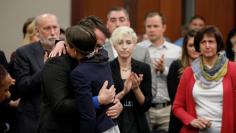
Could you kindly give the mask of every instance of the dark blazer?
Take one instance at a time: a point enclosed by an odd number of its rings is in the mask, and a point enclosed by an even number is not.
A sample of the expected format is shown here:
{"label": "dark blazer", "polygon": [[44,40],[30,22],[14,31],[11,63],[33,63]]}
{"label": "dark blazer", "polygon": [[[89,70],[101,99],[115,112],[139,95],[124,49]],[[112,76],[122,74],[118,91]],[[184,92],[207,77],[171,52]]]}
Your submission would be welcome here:
{"label": "dark blazer", "polygon": [[79,133],[79,124],[78,119],[79,121],[78,114],[76,108],[74,92],[71,86],[70,85],[70,73],[77,64],[77,61],[73,59],[66,55],[61,55],[63,56],[53,58],[51,59],[46,63],[42,73],[42,109],[40,115],[39,125],[38,129],[38,133]]}
{"label": "dark blazer", "polygon": [[17,121],[17,125],[16,129],[17,133],[35,133],[38,123],[40,102],[41,78],[41,71],[44,65],[44,51],[42,46],[40,42],[37,42],[21,47],[16,50],[16,55],[15,59],[13,63],[13,72],[14,76],[16,79],[16,92],[20,96],[21,100],[18,108]]}
{"label": "dark blazer", "polygon": [[[179,70],[181,67],[181,65],[180,60],[175,60],[175,62],[174,60],[170,66],[169,71],[167,77],[167,84],[169,96],[170,96],[171,103],[172,105],[177,91],[177,90],[181,74],[180,76],[179,71]],[[169,124],[169,128],[168,132],[171,133],[179,133],[181,129],[183,124],[182,123],[173,113],[172,109],[171,111]]]}
{"label": "dark blazer", "polygon": [[108,80],[110,87],[113,83],[112,76],[110,66],[108,62],[107,61],[107,56],[105,57],[106,59],[101,58],[97,58],[97,56],[93,56],[92,58],[81,60],[80,64],[71,72],[71,81],[74,88],[75,89],[76,101],[77,108],[80,114],[80,122],[77,124],[80,125],[80,133],[95,133],[93,132],[99,133],[103,132],[114,126],[116,124],[111,118],[106,115],[106,112],[107,106],[101,106],[100,109],[96,110],[95,109],[92,102],[92,96],[97,96],[105,80]]}
{"label": "dark blazer", "polygon": [[[150,66],[148,64],[132,59],[131,63],[132,71],[138,74],[143,74],[143,80],[140,85],[140,88],[145,97],[144,105],[140,106],[140,105],[136,99],[132,91],[127,94],[126,95],[121,101],[123,105],[123,110],[118,119],[118,123],[121,133],[150,133],[149,129],[145,115],[145,112],[150,108],[151,104],[152,97],[151,88],[152,83]],[[117,58],[111,62],[110,63],[111,68],[114,82],[115,83],[116,93],[119,93],[124,87],[124,82],[121,78],[120,70],[120,66]],[[126,105],[129,104],[130,102],[130,105]]]}

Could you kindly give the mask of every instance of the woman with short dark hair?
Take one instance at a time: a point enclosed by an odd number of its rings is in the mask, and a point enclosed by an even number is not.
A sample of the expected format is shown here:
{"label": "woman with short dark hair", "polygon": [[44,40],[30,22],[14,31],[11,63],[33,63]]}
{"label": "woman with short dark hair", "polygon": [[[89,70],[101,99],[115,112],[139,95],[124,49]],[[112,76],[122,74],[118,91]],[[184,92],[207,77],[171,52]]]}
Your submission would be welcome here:
{"label": "woman with short dark hair", "polygon": [[236,64],[228,60],[223,52],[224,46],[223,39],[219,30],[214,26],[206,26],[197,33],[194,40],[194,44],[196,51],[199,51],[201,55],[196,59],[192,63],[191,67],[185,69],[181,78],[173,105],[173,111],[176,116],[182,121],[184,125],[182,129],[180,133],[235,133],[235,105],[234,100],[236,90],[236,86],[234,82],[236,81],[236,72],[235,70]]}

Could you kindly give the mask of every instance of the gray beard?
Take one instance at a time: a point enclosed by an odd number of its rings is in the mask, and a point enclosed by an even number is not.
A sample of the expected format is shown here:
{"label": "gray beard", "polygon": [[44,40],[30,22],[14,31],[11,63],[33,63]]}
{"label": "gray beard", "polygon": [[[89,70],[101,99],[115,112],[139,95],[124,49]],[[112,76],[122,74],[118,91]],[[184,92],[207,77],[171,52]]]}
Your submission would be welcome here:
{"label": "gray beard", "polygon": [[51,38],[47,39],[41,39],[40,41],[44,49],[48,51],[52,51],[50,50],[55,46],[55,42],[56,38]]}
{"label": "gray beard", "polygon": [[53,45],[54,47],[56,38],[50,38],[48,39],[40,39],[40,41],[43,45],[47,45],[52,46]]}

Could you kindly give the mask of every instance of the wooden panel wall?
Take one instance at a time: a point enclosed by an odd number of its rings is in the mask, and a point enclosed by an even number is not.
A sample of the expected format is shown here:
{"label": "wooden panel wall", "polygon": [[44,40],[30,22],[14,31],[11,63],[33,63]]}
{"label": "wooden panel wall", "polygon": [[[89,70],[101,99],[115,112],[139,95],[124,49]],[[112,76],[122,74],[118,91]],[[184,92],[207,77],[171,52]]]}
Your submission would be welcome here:
{"label": "wooden panel wall", "polygon": [[195,8],[196,14],[202,15],[206,20],[208,25],[214,25],[218,27],[222,33],[225,40],[230,29],[236,26],[236,1],[234,0],[196,0],[195,3]]}
{"label": "wooden panel wall", "polygon": [[145,31],[144,22],[144,18],[148,12],[155,11],[159,11],[160,9],[160,1],[156,0],[149,0],[143,1],[145,0],[141,0],[137,3],[136,7],[137,11],[136,9],[136,32],[140,34],[144,33]]}
{"label": "wooden panel wall", "polygon": [[184,0],[96,0],[98,1],[90,0],[72,0],[72,13],[71,19],[72,25],[75,24],[82,18],[89,15],[95,15],[102,18],[106,23],[106,15],[109,9],[114,6],[121,6],[125,7],[128,11],[130,15],[130,19],[132,28],[134,28],[137,33],[140,34],[144,33],[144,17],[148,12],[153,11],[158,11],[162,13],[167,19],[167,27],[166,36],[170,38],[171,40],[175,40],[179,37],[181,32],[182,14],[182,1]]}
{"label": "wooden panel wall", "polygon": [[166,16],[167,26],[166,36],[170,38],[170,39],[174,41],[180,37],[181,35],[181,30],[182,24],[184,20],[182,20],[183,16],[183,9],[182,4],[183,6],[183,0],[161,0],[160,3],[160,12],[161,12]]}
{"label": "wooden panel wall", "polygon": [[71,3],[72,8],[71,9],[71,21],[72,25],[76,24],[81,18],[92,15],[95,15],[101,18],[106,22],[107,17],[106,16],[107,13],[110,8],[114,6],[119,6],[123,7],[124,5],[124,1],[118,0],[72,0]]}

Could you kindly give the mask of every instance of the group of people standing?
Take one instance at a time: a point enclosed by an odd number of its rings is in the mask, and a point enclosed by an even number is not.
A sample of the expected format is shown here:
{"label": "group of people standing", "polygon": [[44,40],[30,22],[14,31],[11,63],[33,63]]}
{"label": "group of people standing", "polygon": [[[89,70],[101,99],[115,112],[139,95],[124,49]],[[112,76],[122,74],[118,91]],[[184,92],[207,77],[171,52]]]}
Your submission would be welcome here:
{"label": "group of people standing", "polygon": [[166,21],[164,16],[157,12],[149,12],[145,18],[145,29],[148,39],[139,43],[135,31],[131,28],[128,13],[124,8],[116,7],[108,11],[106,26],[99,17],[93,16],[83,18],[77,24],[66,29],[65,34],[65,40],[60,39],[60,27],[56,15],[48,13],[37,16],[34,21],[38,40],[33,43],[21,47],[16,50],[12,66],[12,78],[2,66],[0,66],[1,91],[5,91],[0,96],[1,102],[10,97],[9,87],[15,84],[14,91],[20,100],[17,110],[15,127],[13,127],[16,133],[142,133],[162,133],[167,132],[174,133],[178,132],[189,133],[234,133],[236,129],[235,115],[236,111],[235,96],[236,82],[236,71],[233,70],[236,64],[228,60],[224,50],[224,44],[222,35],[216,26],[205,26],[197,31],[193,28],[187,31],[183,38],[182,49],[178,46],[167,41],[164,35],[166,28]]}

